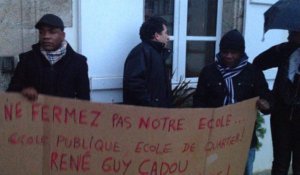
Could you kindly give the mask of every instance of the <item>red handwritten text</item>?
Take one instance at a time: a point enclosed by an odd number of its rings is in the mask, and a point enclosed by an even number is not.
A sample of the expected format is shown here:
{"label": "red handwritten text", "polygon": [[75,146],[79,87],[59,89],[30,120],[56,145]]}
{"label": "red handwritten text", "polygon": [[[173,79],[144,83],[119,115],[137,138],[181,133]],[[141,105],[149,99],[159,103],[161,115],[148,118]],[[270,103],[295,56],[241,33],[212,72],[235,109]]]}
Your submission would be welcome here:
{"label": "red handwritten text", "polygon": [[57,105],[51,106],[44,104],[37,103],[33,103],[32,106],[32,120],[35,121],[39,120],[43,122],[47,122],[60,123],[67,124],[71,123],[81,125],[86,125],[92,127],[98,127],[99,125],[99,121],[101,114],[101,112],[96,110],[91,110],[91,111],[84,109],[80,109],[74,108],[70,109],[66,107],[56,106]]}
{"label": "red handwritten text", "polygon": [[120,146],[118,142],[108,141],[102,139],[96,138],[95,138],[92,136],[88,138],[79,137],[75,136],[76,137],[70,137],[62,135],[58,135],[56,141],[56,146],[58,147],[67,148],[80,149],[87,150],[91,150],[93,149],[100,152],[120,152]]}
{"label": "red handwritten text", "polygon": [[237,134],[223,138],[220,139],[214,142],[210,141],[206,144],[205,149],[205,151],[209,152],[211,151],[215,151],[220,149],[224,149],[231,146],[236,144],[242,141],[243,133],[237,133]]}
{"label": "red handwritten text", "polygon": [[139,174],[142,175],[148,175],[153,174],[158,175],[177,174],[181,174],[185,172],[188,168],[189,161],[188,160],[184,161],[179,161],[169,162],[163,161],[161,162],[153,161],[149,159],[146,159],[142,161],[143,162],[139,165],[138,170]]}
{"label": "red handwritten text", "polygon": [[132,126],[131,122],[130,117],[126,116],[122,116],[116,113],[114,114],[113,115],[112,120],[113,128],[118,128],[116,127],[128,129],[132,127]]}
{"label": "red handwritten text", "polygon": [[196,143],[184,143],[184,147],[182,151],[182,153],[187,152],[194,152],[196,148]]}
{"label": "red handwritten text", "polygon": [[4,108],[3,112],[4,111],[5,120],[7,121],[9,120],[10,122],[13,118],[13,116],[17,119],[22,117],[22,113],[21,102],[19,101],[14,104],[8,104],[10,105],[5,104]]}
{"label": "red handwritten text", "polygon": [[229,126],[231,122],[231,118],[232,116],[233,115],[229,114],[225,116],[224,115],[218,118],[214,119],[209,119],[205,117],[199,119],[199,124],[198,128],[199,130],[208,128],[209,129],[217,128],[221,128]]}
{"label": "red handwritten text", "polygon": [[138,142],[135,148],[135,152],[138,153],[153,153],[159,155],[167,154],[168,153],[172,152],[171,143],[165,144],[151,144],[147,143],[140,141],[142,142]]}
{"label": "red handwritten text", "polygon": [[184,129],[183,126],[184,119],[182,118],[178,119],[174,119],[169,117],[146,117],[148,118],[141,117],[138,122],[138,128],[141,129],[147,129],[160,130],[169,132],[174,131],[181,131]]}
{"label": "red handwritten text", "polygon": [[50,166],[51,170],[62,171],[69,171],[82,172],[86,172],[90,170],[90,163],[91,155],[89,151],[88,151],[83,154],[75,155],[74,155],[66,153],[53,152],[51,153],[51,157]]}
{"label": "red handwritten text", "polygon": [[14,133],[8,138],[8,142],[11,144],[15,145],[19,144],[24,145],[44,145],[48,143],[48,136],[42,135],[32,135],[22,134]]}
{"label": "red handwritten text", "polygon": [[102,164],[102,171],[109,173],[115,173],[113,174],[122,173],[122,175],[125,175],[128,169],[132,162],[131,160],[118,160],[112,157],[109,157],[105,158]]}

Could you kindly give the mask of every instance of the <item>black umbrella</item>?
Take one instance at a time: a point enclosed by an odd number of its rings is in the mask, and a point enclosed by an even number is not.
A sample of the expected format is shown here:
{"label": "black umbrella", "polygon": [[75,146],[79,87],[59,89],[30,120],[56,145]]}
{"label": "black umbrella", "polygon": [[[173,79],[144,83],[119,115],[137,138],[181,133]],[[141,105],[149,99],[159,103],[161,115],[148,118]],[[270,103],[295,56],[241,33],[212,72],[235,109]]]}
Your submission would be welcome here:
{"label": "black umbrella", "polygon": [[266,32],[270,29],[284,29],[294,31],[300,31],[300,0],[279,0],[279,1],[272,5],[264,14],[265,19],[264,28],[264,32]]}

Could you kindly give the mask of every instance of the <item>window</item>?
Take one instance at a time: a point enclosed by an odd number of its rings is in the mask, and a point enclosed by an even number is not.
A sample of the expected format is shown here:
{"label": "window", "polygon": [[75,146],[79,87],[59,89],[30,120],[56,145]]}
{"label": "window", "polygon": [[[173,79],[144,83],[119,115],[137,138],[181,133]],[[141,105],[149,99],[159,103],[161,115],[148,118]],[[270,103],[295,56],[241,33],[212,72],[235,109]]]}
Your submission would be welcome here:
{"label": "window", "polygon": [[216,44],[217,43],[221,33],[221,13],[222,1],[214,0],[145,0],[145,19],[155,15],[161,16],[168,21],[168,27],[171,43],[173,54],[172,68],[174,73],[173,82],[176,83],[181,78],[187,78],[191,80],[191,82],[196,82],[200,71],[206,65],[213,62],[218,48]]}
{"label": "window", "polygon": [[164,18],[164,19],[168,21],[168,29],[169,35],[173,35],[173,31],[174,25],[173,26],[174,16],[174,0],[146,0],[145,3],[145,20],[152,16],[160,16]]}

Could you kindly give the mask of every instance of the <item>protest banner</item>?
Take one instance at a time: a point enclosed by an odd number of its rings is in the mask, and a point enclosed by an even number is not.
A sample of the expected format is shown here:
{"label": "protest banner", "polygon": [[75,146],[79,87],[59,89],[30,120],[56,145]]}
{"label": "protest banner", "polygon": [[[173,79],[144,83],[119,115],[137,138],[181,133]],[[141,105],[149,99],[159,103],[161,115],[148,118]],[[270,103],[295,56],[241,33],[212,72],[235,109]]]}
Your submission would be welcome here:
{"label": "protest banner", "polygon": [[194,109],[164,109],[111,104],[94,103],[86,101],[68,99],[39,95],[38,101],[30,102],[21,95],[12,93],[2,93],[0,101],[0,172],[4,175],[13,175],[17,174],[28,175],[72,175],[76,174],[85,175],[167,175],[236,175],[243,174],[253,130],[257,111],[255,105],[257,98],[220,108]]}

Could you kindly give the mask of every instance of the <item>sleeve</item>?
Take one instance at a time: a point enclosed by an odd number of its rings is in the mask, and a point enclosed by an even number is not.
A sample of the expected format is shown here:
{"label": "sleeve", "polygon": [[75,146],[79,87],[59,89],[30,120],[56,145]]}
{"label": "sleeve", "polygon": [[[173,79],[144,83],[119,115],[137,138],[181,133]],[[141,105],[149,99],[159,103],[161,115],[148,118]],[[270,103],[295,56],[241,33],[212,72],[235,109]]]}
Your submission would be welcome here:
{"label": "sleeve", "polygon": [[147,84],[147,74],[148,68],[146,62],[145,54],[143,53],[142,48],[138,48],[140,49],[133,50],[128,56],[125,63],[124,70],[123,91],[124,103],[127,104],[133,104],[147,106],[152,106],[149,92]]}
{"label": "sleeve", "polygon": [[6,91],[11,92],[19,92],[24,88],[26,87],[26,62],[21,54],[20,56],[19,54],[19,60],[20,60],[17,65],[13,75],[11,79],[8,87]]}
{"label": "sleeve", "polygon": [[268,101],[270,105],[270,110],[264,111],[260,111],[264,114],[269,114],[272,109],[274,102],[272,94],[269,88],[268,89],[268,84],[262,71],[257,69],[253,69],[255,70],[255,74],[254,77],[256,77],[254,83],[255,81],[255,92],[260,99],[264,99]]}
{"label": "sleeve", "polygon": [[276,45],[263,52],[256,57],[253,62],[253,65],[257,67],[257,68],[261,70],[265,70],[276,67],[280,64],[280,61],[282,57],[281,47],[280,45]]}
{"label": "sleeve", "polygon": [[85,60],[81,66],[81,69],[79,74],[77,78],[77,82],[76,96],[77,94],[76,98],[86,100],[90,100],[90,85],[88,75],[88,69],[87,60],[84,56],[84,60]]}
{"label": "sleeve", "polygon": [[197,87],[195,93],[193,97],[193,107],[207,107],[206,104],[206,99],[208,98],[207,95],[208,94],[207,89],[205,85],[206,80],[205,79],[205,69],[206,71],[205,67],[200,73],[198,79]]}

